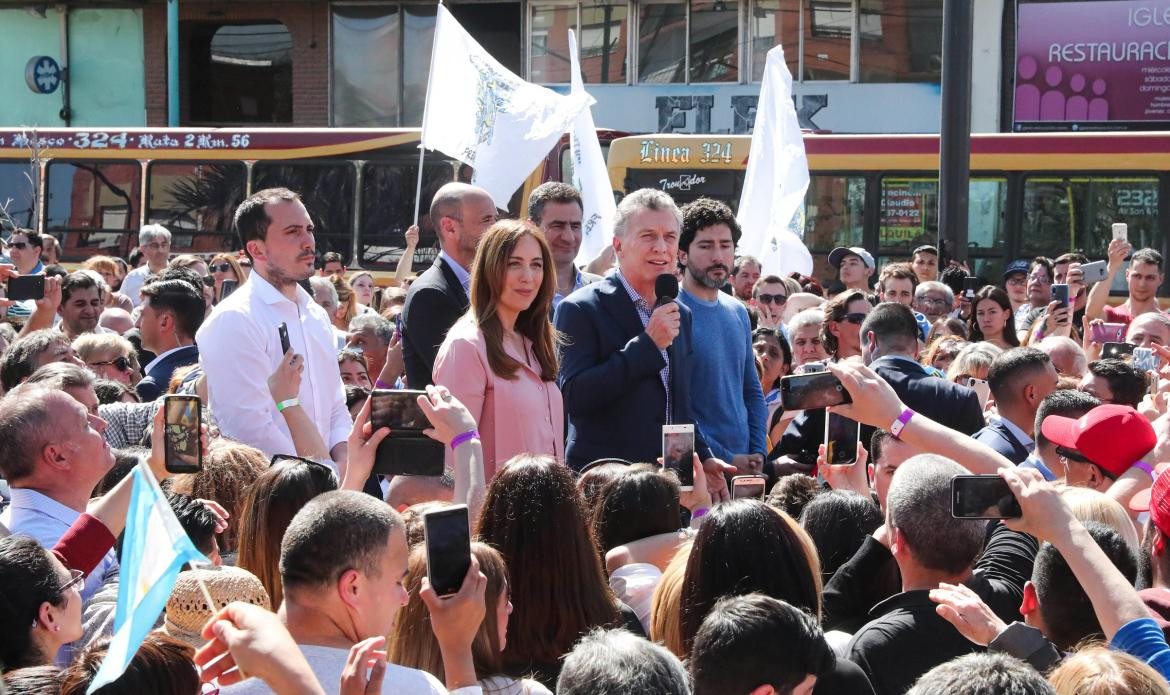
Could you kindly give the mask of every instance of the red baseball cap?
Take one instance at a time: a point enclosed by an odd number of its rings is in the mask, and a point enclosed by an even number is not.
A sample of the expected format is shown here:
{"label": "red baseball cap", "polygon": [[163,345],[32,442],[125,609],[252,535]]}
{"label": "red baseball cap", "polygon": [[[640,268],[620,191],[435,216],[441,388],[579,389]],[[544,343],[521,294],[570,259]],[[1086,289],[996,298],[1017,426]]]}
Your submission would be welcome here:
{"label": "red baseball cap", "polygon": [[1170,463],[1162,463],[1155,467],[1156,475],[1152,486],[1138,492],[1129,503],[1129,508],[1136,512],[1149,512],[1150,518],[1163,534],[1170,536]]}
{"label": "red baseball cap", "polygon": [[1078,419],[1054,415],[1047,416],[1042,423],[1041,430],[1044,437],[1059,446],[1074,450],[1115,477],[1122,475],[1136,462],[1140,460],[1153,449],[1157,441],[1153,428],[1145,417],[1129,406],[1108,404],[1098,406]]}

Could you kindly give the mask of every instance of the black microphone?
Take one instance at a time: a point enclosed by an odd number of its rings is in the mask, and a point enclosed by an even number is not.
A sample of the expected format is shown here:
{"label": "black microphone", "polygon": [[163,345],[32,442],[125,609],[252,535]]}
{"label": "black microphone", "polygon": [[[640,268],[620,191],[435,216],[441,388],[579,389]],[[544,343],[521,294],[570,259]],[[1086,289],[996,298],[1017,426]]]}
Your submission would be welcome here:
{"label": "black microphone", "polygon": [[656,299],[655,308],[660,307],[676,299],[679,291],[679,284],[677,278],[672,274],[665,273],[657,276],[655,283],[655,291]]}

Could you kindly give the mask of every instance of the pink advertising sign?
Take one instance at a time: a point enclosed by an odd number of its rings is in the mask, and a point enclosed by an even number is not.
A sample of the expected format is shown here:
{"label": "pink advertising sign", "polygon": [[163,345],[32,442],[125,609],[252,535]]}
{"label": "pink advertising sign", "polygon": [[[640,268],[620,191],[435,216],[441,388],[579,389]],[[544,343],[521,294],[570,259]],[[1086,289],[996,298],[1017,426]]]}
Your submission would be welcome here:
{"label": "pink advertising sign", "polygon": [[1098,130],[1165,128],[1170,121],[1170,0],[1095,0],[1082,2],[1022,2],[1018,5],[1014,100],[1014,130]]}

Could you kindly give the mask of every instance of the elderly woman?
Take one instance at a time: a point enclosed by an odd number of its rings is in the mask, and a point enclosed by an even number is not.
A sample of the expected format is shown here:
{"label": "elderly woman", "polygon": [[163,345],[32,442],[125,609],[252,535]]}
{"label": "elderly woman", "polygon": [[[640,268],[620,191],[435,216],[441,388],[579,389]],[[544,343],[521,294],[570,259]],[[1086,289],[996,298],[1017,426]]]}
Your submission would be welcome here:
{"label": "elderly woman", "polygon": [[73,349],[77,356],[100,378],[109,379],[133,387],[142,377],[133,346],[127,339],[113,333],[86,333],[77,337],[72,344]]}

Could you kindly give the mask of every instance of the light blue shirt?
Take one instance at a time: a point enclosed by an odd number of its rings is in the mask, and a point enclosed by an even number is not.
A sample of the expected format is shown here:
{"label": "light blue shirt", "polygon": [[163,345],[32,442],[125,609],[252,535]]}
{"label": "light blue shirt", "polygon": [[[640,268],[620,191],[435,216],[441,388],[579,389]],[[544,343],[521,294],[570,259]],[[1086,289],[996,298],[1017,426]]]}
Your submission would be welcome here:
{"label": "light blue shirt", "polygon": [[1000,417],[994,418],[1012,433],[1016,440],[1026,449],[1031,453],[1035,447],[1035,442],[1031,436],[1012,422],[1006,418]]}
{"label": "light blue shirt", "polygon": [[469,296],[470,279],[471,279],[469,271],[462,266],[444,251],[440,251],[439,257],[447,263],[461,283],[465,291]]}
{"label": "light blue shirt", "polygon": [[584,286],[581,272],[577,269],[575,276],[575,281],[573,287],[567,292],[563,294],[558,291],[554,294],[552,306],[554,310],[565,297]]}

